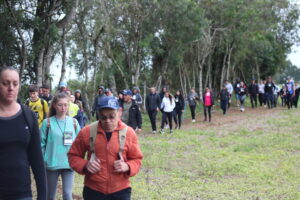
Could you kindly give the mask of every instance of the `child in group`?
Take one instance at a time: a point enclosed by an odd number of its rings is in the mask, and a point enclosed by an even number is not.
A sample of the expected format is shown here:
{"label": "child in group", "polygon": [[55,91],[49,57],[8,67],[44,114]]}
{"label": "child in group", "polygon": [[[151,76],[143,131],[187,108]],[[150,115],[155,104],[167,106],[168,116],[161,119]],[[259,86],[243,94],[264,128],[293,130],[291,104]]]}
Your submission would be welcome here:
{"label": "child in group", "polygon": [[42,150],[44,157],[44,161],[46,169],[47,183],[48,189],[47,200],[55,200],[58,178],[60,176],[62,177],[63,197],[64,200],[72,200],[72,190],[74,179],[74,173],[69,164],[67,154],[72,144],[80,130],[80,127],[77,120],[67,115],[68,111],[69,103],[70,99],[67,93],[61,92],[63,93],[57,93],[53,99],[50,107],[49,118],[44,120],[40,129],[41,135],[41,144]]}
{"label": "child in group", "polygon": [[207,121],[207,112],[209,117],[209,122],[211,122],[211,110],[214,104],[213,94],[212,93],[210,89],[206,87],[205,92],[203,95],[203,99],[204,115],[204,121]]}

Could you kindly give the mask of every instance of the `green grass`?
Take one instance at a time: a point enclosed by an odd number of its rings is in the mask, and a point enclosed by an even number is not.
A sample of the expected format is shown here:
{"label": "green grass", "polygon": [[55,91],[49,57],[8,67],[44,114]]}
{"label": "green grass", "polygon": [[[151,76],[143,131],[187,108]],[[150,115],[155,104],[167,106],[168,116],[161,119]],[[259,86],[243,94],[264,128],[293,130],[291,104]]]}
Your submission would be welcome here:
{"label": "green grass", "polygon": [[[197,128],[193,130],[177,131],[172,135],[154,135],[147,133],[138,137],[144,156],[143,165],[139,174],[131,179],[133,191],[132,199],[142,200],[163,199],[173,199],[229,200],[295,200],[300,199],[300,140],[299,135],[300,113],[297,109],[289,111],[285,110],[276,110],[262,116],[257,116],[248,112],[241,121],[230,126],[222,125],[213,125],[208,128]],[[83,182],[82,176],[76,175],[74,193],[81,195]],[[145,130],[149,130],[150,126],[147,119]],[[218,134],[225,130],[227,134]],[[248,125],[243,128],[243,124]]]}

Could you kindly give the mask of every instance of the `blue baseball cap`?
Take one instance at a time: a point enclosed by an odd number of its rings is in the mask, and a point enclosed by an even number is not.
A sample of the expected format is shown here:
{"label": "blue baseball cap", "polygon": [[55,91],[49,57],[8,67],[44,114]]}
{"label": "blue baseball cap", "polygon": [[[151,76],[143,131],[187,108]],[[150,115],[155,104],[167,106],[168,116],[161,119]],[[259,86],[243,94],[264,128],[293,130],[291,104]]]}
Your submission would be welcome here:
{"label": "blue baseball cap", "polygon": [[128,89],[124,89],[126,90],[123,90],[123,95],[127,95],[132,96],[132,91]]}
{"label": "blue baseball cap", "polygon": [[96,103],[98,103],[96,108],[98,109],[96,110],[102,110],[100,109],[108,108],[112,109],[117,110],[120,108],[118,100],[114,97],[110,96],[106,96],[104,97],[98,98],[98,102]]}
{"label": "blue baseball cap", "polygon": [[67,87],[67,83],[65,82],[60,82],[59,87]]}

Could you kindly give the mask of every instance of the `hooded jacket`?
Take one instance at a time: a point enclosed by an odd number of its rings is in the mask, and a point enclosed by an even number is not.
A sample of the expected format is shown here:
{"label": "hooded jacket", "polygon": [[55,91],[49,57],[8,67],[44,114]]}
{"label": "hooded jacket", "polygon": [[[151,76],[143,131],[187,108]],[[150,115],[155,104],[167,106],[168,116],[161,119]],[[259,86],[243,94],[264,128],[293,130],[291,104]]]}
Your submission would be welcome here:
{"label": "hooded jacket", "polygon": [[[101,162],[101,169],[98,173],[92,174],[87,171],[86,166],[91,156],[90,146],[89,142],[90,138],[90,126],[84,127],[79,133],[72,145],[68,155],[70,165],[74,170],[80,174],[85,175],[84,185],[93,190],[106,194],[114,193],[130,187],[130,183],[129,178],[137,174],[141,166],[141,161],[143,156],[138,143],[137,137],[134,131],[131,127],[128,127],[126,135],[126,139],[124,149],[122,153],[124,160],[129,165],[129,172],[123,173],[114,173],[114,161],[118,160],[119,144],[118,132],[127,126],[120,120],[119,120],[117,128],[112,133],[111,139],[107,141],[106,135],[99,121],[98,126],[98,133],[95,139],[95,155]],[[87,152],[87,159],[85,159],[85,155]]]}

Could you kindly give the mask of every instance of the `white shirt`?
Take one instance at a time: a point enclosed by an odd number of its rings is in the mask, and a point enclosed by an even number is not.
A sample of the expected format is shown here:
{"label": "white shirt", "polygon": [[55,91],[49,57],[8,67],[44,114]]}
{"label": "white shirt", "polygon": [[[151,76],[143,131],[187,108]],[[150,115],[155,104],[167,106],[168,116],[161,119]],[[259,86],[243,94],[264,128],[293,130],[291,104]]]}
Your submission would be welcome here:
{"label": "white shirt", "polygon": [[164,97],[162,100],[161,106],[161,110],[162,108],[164,112],[173,112],[174,109],[176,105],[174,100],[174,96],[172,99],[172,103],[168,97]]}
{"label": "white shirt", "polygon": [[264,94],[265,93],[264,88],[265,88],[265,84],[260,84],[258,85],[259,89],[259,93]]}
{"label": "white shirt", "polygon": [[233,90],[233,87],[231,83],[228,83],[227,85],[226,83],[226,87],[229,94],[232,94]]}

